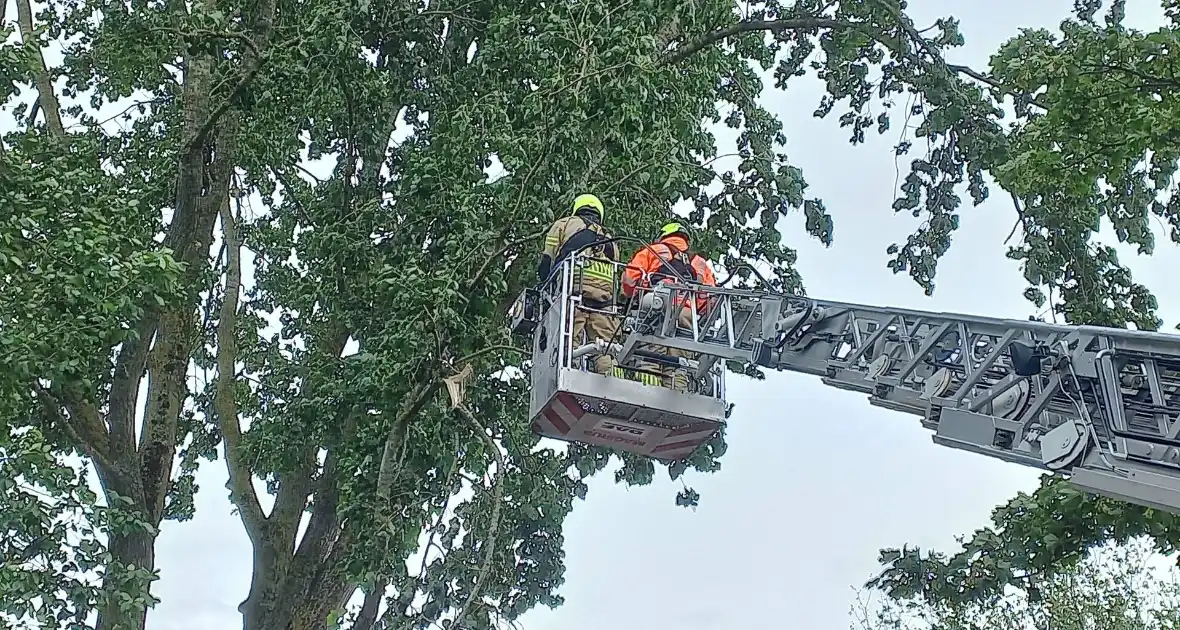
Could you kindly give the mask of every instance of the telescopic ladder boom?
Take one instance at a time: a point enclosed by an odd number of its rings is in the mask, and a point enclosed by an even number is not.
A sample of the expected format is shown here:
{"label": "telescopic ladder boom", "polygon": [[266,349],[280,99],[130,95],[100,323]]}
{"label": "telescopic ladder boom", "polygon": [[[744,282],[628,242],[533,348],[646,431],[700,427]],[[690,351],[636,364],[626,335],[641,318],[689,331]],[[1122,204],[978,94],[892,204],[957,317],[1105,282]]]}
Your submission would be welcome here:
{"label": "telescopic ladder boom", "polygon": [[[610,446],[659,459],[681,460],[714,437],[729,416],[724,386],[726,365],[732,362],[818,376],[825,385],[866,394],[873,405],[918,416],[936,443],[1066,475],[1080,489],[1180,514],[1180,336],[1122,329],[1063,325],[842,303],[754,290],[659,282],[608,312],[620,326],[615,338],[584,343],[574,339],[578,314],[587,312],[576,287],[580,264],[567,259],[543,286],[525,292],[513,309],[513,331],[533,338],[530,414],[534,432],[558,439]],[[624,370],[642,370],[654,360],[669,360],[692,379],[686,392],[588,371],[587,356],[609,353]],[[653,360],[653,348],[680,350]],[[685,326],[685,309],[691,312],[691,326]]]}
{"label": "telescopic ladder boom", "polygon": [[[1180,514],[1180,336],[1112,328],[1063,325],[860,305],[738,289],[694,287],[692,291],[709,293],[715,302],[690,337],[663,327],[628,335],[623,354],[642,341],[701,353],[700,371],[719,360],[749,362],[769,369],[818,375],[825,385],[866,394],[873,405],[919,416],[936,443],[1066,475],[1081,489]],[[730,320],[721,326],[709,321],[709,315]]]}

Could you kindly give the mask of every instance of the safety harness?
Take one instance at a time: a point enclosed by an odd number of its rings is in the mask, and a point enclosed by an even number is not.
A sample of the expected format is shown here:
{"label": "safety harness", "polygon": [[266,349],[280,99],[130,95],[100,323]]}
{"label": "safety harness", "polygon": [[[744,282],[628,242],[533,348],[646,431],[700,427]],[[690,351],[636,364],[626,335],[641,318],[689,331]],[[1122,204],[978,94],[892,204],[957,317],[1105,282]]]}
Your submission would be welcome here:
{"label": "safety harness", "polygon": [[680,250],[667,243],[659,243],[669,250],[670,258],[666,259],[662,256],[660,256],[662,263],[659,273],[667,277],[667,280],[685,279],[694,282],[699,282],[698,274],[692,265],[688,253]]}
{"label": "safety harness", "polygon": [[579,253],[589,259],[583,272],[586,277],[593,278],[609,283],[614,283],[614,266],[602,257],[615,258],[614,243],[594,244],[607,239],[607,235],[597,216],[592,213],[579,213],[574,217],[582,220],[585,225],[568,238],[559,250],[553,266],[558,267],[567,257]]}
{"label": "safety harness", "polygon": [[[613,286],[615,271],[614,265],[607,259],[618,258],[614,243],[610,242],[596,244],[609,238],[597,215],[590,212],[579,212],[573,217],[583,221],[584,225],[570,236],[558,251],[554,264],[555,268],[568,258],[576,254],[584,257],[585,265],[581,271],[583,278],[597,280],[609,286]],[[606,309],[613,306],[613,301],[596,300],[584,295],[581,300],[585,306],[595,309]]]}

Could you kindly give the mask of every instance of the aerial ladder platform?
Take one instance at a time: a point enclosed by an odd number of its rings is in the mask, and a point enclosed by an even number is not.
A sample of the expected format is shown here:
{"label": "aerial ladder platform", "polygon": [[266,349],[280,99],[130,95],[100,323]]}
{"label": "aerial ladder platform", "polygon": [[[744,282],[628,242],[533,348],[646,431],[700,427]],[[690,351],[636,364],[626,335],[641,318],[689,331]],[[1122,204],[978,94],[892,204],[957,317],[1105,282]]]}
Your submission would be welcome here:
{"label": "aerial ladder platform", "polygon": [[[530,416],[534,433],[559,440],[611,447],[664,461],[682,460],[722,430],[732,408],[725,397],[726,364],[815,375],[827,386],[866,394],[873,405],[917,416],[938,444],[1064,475],[1082,490],[1180,514],[1180,336],[1114,328],[1074,326],[843,303],[758,290],[703,286],[677,279],[657,283],[606,309],[587,308],[578,289],[583,260],[567,259],[541,286],[524,291],[510,312],[512,332],[532,340]],[[574,339],[575,319],[594,313],[610,316],[619,330],[611,340]],[[612,355],[620,369],[604,375],[592,371],[596,355]],[[674,371],[682,376],[675,389],[667,375]]]}

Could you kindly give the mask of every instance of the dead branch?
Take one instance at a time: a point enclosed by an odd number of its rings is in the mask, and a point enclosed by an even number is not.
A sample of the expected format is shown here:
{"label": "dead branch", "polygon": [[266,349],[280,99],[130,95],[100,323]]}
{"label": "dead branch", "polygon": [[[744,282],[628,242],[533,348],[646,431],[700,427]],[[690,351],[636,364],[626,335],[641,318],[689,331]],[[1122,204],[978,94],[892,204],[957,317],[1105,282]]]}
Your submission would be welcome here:
{"label": "dead branch", "polygon": [[236,230],[236,223],[227,194],[220,211],[227,256],[225,291],[216,332],[217,342],[217,379],[215,402],[220,430],[223,435],[231,498],[238,507],[244,524],[252,533],[251,538],[266,521],[243,452],[242,437],[234,389],[237,357],[236,346],[236,322],[241,280],[241,243]]}
{"label": "dead branch", "polygon": [[18,20],[18,27],[24,44],[35,51],[32,58],[34,75],[34,82],[38,92],[38,100],[45,115],[47,127],[53,135],[64,138],[65,132],[60,111],[60,104],[53,90],[53,83],[51,75],[46,65],[43,53],[36,41],[33,22],[33,15],[30,0],[16,0]]}

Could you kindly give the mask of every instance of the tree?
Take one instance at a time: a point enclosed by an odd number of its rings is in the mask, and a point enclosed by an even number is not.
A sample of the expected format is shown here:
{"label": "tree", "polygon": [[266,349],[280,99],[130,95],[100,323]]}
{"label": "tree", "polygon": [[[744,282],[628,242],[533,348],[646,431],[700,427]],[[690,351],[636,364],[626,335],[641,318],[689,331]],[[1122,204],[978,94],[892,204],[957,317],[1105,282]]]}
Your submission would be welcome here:
{"label": "tree", "polygon": [[917,598],[900,601],[887,598],[875,605],[871,598],[862,598],[853,608],[854,627],[863,630],[1002,630],[1022,628],[1041,630],[1087,630],[1094,627],[1115,630],[1170,630],[1180,624],[1180,571],[1175,567],[1160,567],[1154,561],[1159,557],[1150,541],[1140,538],[1127,543],[1096,548],[1078,563],[1038,583],[1037,589],[1012,590],[984,601],[956,603],[946,601],[935,603]]}
{"label": "tree", "polygon": [[[781,123],[756,103],[763,85],[755,69],[773,70],[777,87],[812,70],[829,86],[817,116],[842,108],[840,122],[859,143],[870,128],[887,131],[895,99],[916,93],[923,101],[911,111],[933,151],[915,161],[894,209],[929,218],[892,263],[932,292],[937,259],[949,246],[963,183],[976,203],[986,198],[985,171],[1005,148],[998,110],[970,69],[947,66],[941,51],[962,43],[954,20],[941,20],[923,36],[895,0],[742,5],[720,0],[561,3],[465,1],[390,5],[357,0],[164,1],[67,0],[34,11],[28,0],[16,0],[20,43],[3,45],[5,100],[19,102],[0,157],[6,215],[0,219],[0,403],[8,436],[0,448],[16,455],[4,499],[34,515],[17,527],[22,582],[0,581],[2,612],[55,625],[81,623],[96,611],[98,630],[145,627],[157,527],[163,520],[192,518],[193,473],[203,460],[225,458],[231,497],[253,546],[253,578],[241,610],[247,630],[304,629],[330,622],[359,628],[491,627],[539,604],[560,604],[562,520],[613,454],[603,449],[535,450],[538,440],[520,420],[524,385],[497,375],[522,361],[502,325],[503,310],[531,278],[538,234],[578,191],[593,190],[608,202],[612,230],[642,237],[687,199],[700,249],[726,268],[750,259],[770,266],[772,289],[802,291],[792,251],[780,243],[779,219],[801,209],[808,232],[828,244],[834,221],[787,157]],[[667,472],[716,471],[726,444],[721,436]],[[705,122],[739,129],[734,172],[710,168],[723,152]],[[96,504],[65,468],[72,453],[93,467],[104,494]],[[656,472],[651,461],[624,456],[620,482],[648,483]],[[68,516],[86,522],[81,544],[52,524]],[[40,52],[52,40],[64,49],[63,63],[51,69]],[[94,568],[99,575],[76,588],[58,576]],[[444,381],[462,376],[466,395],[443,398]],[[305,159],[331,161],[328,177],[307,171]],[[113,121],[98,121],[94,107],[124,108]],[[408,572],[405,559],[423,547],[423,568]],[[344,610],[358,588],[365,594],[360,610]],[[273,495],[273,508],[263,510],[260,488]],[[692,506],[697,494],[687,489],[677,502]]]}
{"label": "tree", "polygon": [[[1063,22],[1060,38],[1044,30],[1028,30],[1006,43],[992,58],[990,73],[982,76],[998,96],[1012,95],[1020,117],[1007,134],[1005,157],[989,170],[1016,203],[1023,242],[1008,254],[1021,261],[1030,286],[1028,296],[1040,303],[1052,297],[1051,308],[1068,322],[1155,330],[1159,326],[1154,295],[1132,279],[1111,248],[1091,240],[1105,218],[1120,239],[1147,256],[1155,249],[1152,219],[1167,223],[1170,241],[1180,244],[1180,199],[1170,193],[1180,151],[1180,112],[1175,101],[1177,57],[1176,3],[1163,2],[1170,23],[1153,32],[1138,32],[1123,26],[1124,2],[1112,2],[1099,20],[1100,1],[1079,3],[1074,18]],[[1163,552],[1174,552],[1180,544],[1180,524],[1174,515],[1079,492],[1057,476],[1045,476],[1036,492],[1019,495],[993,512],[991,525],[976,531],[956,554],[948,554],[912,549],[886,549],[881,556],[885,571],[870,583],[901,599],[921,595],[931,602],[988,600],[1010,586],[1024,586],[1070,568],[1096,546],[1149,535]]]}

